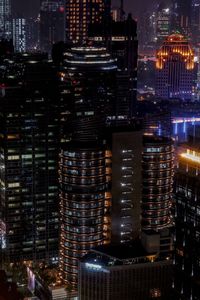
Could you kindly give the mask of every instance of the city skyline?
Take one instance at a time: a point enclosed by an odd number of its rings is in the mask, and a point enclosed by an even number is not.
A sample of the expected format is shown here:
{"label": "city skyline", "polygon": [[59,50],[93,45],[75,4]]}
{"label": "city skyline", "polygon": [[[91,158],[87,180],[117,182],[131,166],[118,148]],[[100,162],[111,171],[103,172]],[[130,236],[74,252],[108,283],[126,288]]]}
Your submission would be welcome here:
{"label": "city skyline", "polygon": [[148,300],[156,298],[160,300],[200,300],[200,190],[199,186],[200,158],[200,0],[100,0],[0,0],[0,189],[0,298],[6,300],[36,299],[41,300],[59,299],[66,300]]}

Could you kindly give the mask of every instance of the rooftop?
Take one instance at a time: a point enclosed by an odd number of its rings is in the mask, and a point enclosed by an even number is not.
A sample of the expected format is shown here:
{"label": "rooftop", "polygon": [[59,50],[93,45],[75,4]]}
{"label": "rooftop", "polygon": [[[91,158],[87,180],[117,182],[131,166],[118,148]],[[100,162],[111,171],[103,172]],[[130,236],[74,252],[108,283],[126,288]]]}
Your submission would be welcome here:
{"label": "rooftop", "polygon": [[100,246],[90,251],[87,255],[83,257],[81,262],[86,264],[86,266],[91,267],[97,268],[104,267],[110,267],[124,265],[131,265],[141,263],[148,263],[153,261],[160,260],[156,252],[151,253],[147,253],[142,245],[140,239],[130,244],[106,245]]}

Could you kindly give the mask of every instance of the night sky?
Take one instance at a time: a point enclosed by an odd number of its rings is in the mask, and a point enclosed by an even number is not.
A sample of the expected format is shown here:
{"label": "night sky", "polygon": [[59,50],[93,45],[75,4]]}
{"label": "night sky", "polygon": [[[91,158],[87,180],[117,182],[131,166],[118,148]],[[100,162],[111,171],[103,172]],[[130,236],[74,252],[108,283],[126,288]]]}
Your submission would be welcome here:
{"label": "night sky", "polygon": [[[38,14],[39,10],[39,4],[40,0],[12,0],[13,13],[14,12],[15,12],[22,16],[26,17],[29,16],[35,16]],[[152,4],[152,3],[157,0],[124,0],[125,6],[125,8],[127,12],[131,11],[135,17],[136,16],[137,16],[140,9],[143,9]],[[119,4],[120,0],[113,0],[113,5]]]}

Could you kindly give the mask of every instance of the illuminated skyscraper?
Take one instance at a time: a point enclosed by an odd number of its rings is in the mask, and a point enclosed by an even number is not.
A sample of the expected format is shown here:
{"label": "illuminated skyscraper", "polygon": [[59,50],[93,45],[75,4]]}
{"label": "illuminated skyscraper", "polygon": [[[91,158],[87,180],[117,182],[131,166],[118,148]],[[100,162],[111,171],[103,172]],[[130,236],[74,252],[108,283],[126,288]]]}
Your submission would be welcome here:
{"label": "illuminated skyscraper", "polygon": [[70,142],[63,143],[60,158],[60,198],[61,220],[60,257],[60,270],[62,278],[75,286],[77,282],[78,268],[78,260],[87,253],[90,249],[107,242],[109,238],[107,234],[107,224],[108,220],[105,214],[111,202],[111,198],[109,185],[111,180],[111,172],[109,166],[109,158],[110,154],[102,140],[103,140],[102,132],[106,122],[106,116],[113,112],[113,106],[115,99],[115,75],[117,67],[114,61],[107,52],[105,48],[83,47],[77,47],[65,53],[65,57],[64,68],[61,77],[64,83],[63,95],[67,95],[67,99],[69,104],[67,111],[68,111],[65,130],[70,138]]}
{"label": "illuminated skyscraper", "polygon": [[0,0],[0,39],[2,38],[6,38],[10,39],[11,37],[11,5],[10,0]]}
{"label": "illuminated skyscraper", "polygon": [[109,18],[111,1],[109,0],[80,0],[78,1],[66,0],[66,36],[68,40],[72,40],[74,42],[81,42],[88,38],[87,37],[88,25],[92,23],[96,23],[106,22],[106,18]]}
{"label": "illuminated skyscraper", "polygon": [[192,96],[192,90],[194,71],[194,51],[190,45],[188,41],[183,35],[177,34],[173,34],[166,38],[166,39],[161,47],[157,52],[156,71],[156,94],[157,98],[164,99],[175,99],[190,100]]}

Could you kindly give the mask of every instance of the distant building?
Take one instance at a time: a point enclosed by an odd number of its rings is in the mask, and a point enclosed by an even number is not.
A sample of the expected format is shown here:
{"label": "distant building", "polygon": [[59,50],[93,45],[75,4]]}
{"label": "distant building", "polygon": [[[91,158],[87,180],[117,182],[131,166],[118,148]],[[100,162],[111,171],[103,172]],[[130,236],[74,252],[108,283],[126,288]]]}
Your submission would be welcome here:
{"label": "distant building", "polygon": [[6,39],[10,39],[12,38],[12,34],[11,17],[11,1],[9,0],[1,0],[0,3],[0,39],[4,38]]}
{"label": "distant building", "polygon": [[116,22],[120,21],[121,13],[121,11],[119,7],[116,7],[111,9],[111,14],[112,20]]}
{"label": "distant building", "polygon": [[39,32],[40,22],[39,18],[26,18],[26,48],[29,53],[30,50],[30,52],[39,50],[40,47],[39,42]]}
{"label": "distant building", "polygon": [[187,36],[188,38],[191,34],[191,20],[192,4],[192,0],[174,0],[173,2],[174,20],[174,30],[179,30],[182,34]]}
{"label": "distant building", "polygon": [[51,52],[53,44],[57,42],[64,41],[65,37],[64,31],[65,29],[65,21],[64,19],[65,15],[64,13],[65,9],[62,1],[55,1],[51,0],[53,1],[42,1],[40,11],[40,50],[48,53],[52,53]]}
{"label": "distant building", "polygon": [[161,47],[157,52],[156,69],[156,97],[160,99],[174,99],[191,100],[192,96],[192,92],[194,75],[194,51],[188,41],[183,35],[177,34],[173,34],[166,38],[166,39]]}
{"label": "distant building", "polygon": [[156,12],[156,33],[157,43],[160,44],[164,39],[165,38],[169,36],[171,28],[171,8],[169,7],[163,6],[165,5],[160,4]]}
{"label": "distant building", "polygon": [[16,52],[22,52],[22,53],[26,52],[26,19],[22,18],[14,18],[12,24],[13,28],[12,29],[13,39],[13,43],[15,51]]}
{"label": "distant building", "polygon": [[120,245],[112,246],[112,245],[100,247],[90,251],[80,262],[79,267],[78,294],[80,300],[114,300],[126,300],[135,299],[139,300],[156,299],[165,300],[172,299],[170,296],[171,289],[172,267],[172,263],[169,257],[161,257],[155,252],[147,253],[140,243],[139,241],[131,245]]}
{"label": "distant building", "polygon": [[144,7],[138,20],[138,34],[139,46],[140,54],[154,55],[157,42],[156,32],[157,32],[156,12],[154,11],[146,10],[145,7]]}

